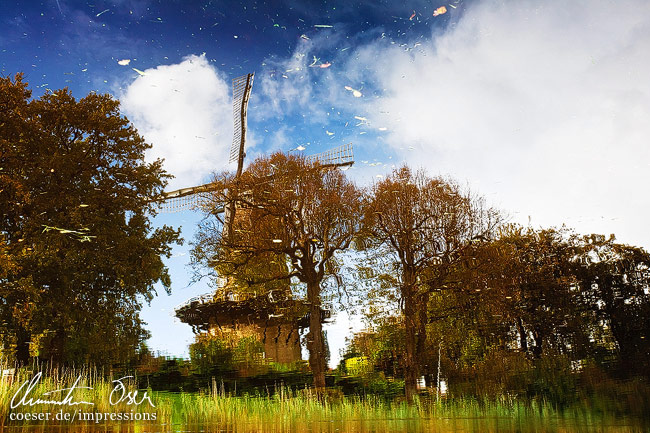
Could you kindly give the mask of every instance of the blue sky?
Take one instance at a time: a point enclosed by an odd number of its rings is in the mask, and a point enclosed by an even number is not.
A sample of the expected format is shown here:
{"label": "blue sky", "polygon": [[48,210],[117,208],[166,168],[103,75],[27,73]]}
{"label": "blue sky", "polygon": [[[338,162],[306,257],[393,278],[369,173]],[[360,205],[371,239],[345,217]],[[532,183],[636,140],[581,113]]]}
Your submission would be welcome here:
{"label": "blue sky", "polygon": [[[650,236],[645,223],[650,204],[646,189],[650,181],[650,79],[650,3],[643,1],[469,1],[335,2],[99,1],[44,0],[0,3],[0,74],[11,75],[22,70],[35,95],[66,86],[79,98],[91,91],[110,93],[122,101],[122,110],[153,146],[148,158],[164,157],[166,170],[175,176],[170,189],[206,182],[212,172],[230,169],[227,156],[232,138],[231,79],[251,71],[256,73],[249,109],[248,161],[260,154],[303,147],[308,155],[352,141],[357,164],[346,173],[365,186],[404,162],[462,182],[508,213],[512,221],[544,227],[564,223],[582,233],[615,233],[620,241],[650,247]],[[173,296],[160,295],[142,312],[152,331],[151,348],[183,355],[192,336],[188,326],[173,322],[173,306],[209,289],[202,282],[188,287],[190,275],[188,247],[177,248],[169,262],[173,283]],[[154,222],[182,226],[185,240],[191,240],[199,214],[159,215]],[[329,332],[335,358],[350,328],[362,326],[341,321]],[[446,13],[432,15],[442,5]]]}

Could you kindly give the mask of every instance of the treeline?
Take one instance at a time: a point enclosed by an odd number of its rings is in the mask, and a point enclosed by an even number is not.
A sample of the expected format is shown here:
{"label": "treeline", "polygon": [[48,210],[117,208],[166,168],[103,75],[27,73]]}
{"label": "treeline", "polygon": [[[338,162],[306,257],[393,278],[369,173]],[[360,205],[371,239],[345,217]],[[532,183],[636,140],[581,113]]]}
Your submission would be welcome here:
{"label": "treeline", "polygon": [[[328,290],[344,290],[369,300],[377,332],[356,336],[347,356],[362,355],[376,372],[404,379],[407,400],[415,396],[419,377],[437,375],[439,358],[446,378],[464,392],[490,395],[526,392],[543,394],[551,382],[544,374],[575,378],[577,373],[593,367],[614,378],[648,377],[650,348],[650,257],[644,249],[616,243],[614,237],[576,235],[567,229],[535,229],[506,224],[498,211],[486,205],[484,200],[453,181],[400,167],[368,189],[357,188],[340,170],[315,164],[299,156],[279,153],[256,159],[239,179],[228,173],[217,176],[210,210],[232,202],[233,219],[225,220],[208,215],[201,228],[193,249],[194,265],[226,278],[217,291],[263,294],[271,281],[291,280],[304,289],[311,316],[307,344],[315,388],[325,386],[325,351],[320,314]],[[356,270],[351,274],[344,264],[354,262]],[[379,314],[387,306],[392,313]]]}
{"label": "treeline", "polygon": [[[565,229],[538,230],[509,225],[496,230],[494,239],[473,245],[471,252],[428,299],[423,315],[417,318],[420,330],[416,335],[418,373],[426,377],[428,384],[436,386],[439,373],[449,385],[449,392],[457,396],[514,396],[524,398],[540,397],[560,403],[576,398],[581,392],[595,392],[612,384],[636,378],[646,382],[650,374],[650,345],[647,341],[650,329],[650,256],[643,249],[615,243],[614,238],[597,235],[579,236]],[[357,369],[361,364],[367,377],[408,377],[403,356],[407,331],[403,314],[379,314],[375,317],[373,331],[356,334],[343,357]]]}

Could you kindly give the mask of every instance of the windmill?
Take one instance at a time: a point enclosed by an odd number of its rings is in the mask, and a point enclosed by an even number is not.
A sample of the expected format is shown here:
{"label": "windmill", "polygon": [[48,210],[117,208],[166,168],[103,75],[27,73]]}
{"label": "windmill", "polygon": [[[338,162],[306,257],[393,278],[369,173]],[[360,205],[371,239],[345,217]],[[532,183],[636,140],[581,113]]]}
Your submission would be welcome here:
{"label": "windmill", "polygon": [[[288,297],[274,300],[271,291],[268,296],[259,296],[241,300],[224,289],[227,294],[224,298],[214,293],[201,295],[190,299],[175,309],[177,317],[191,326],[196,333],[213,329],[215,324],[221,329],[220,321],[230,323],[234,326],[252,326],[258,332],[265,347],[265,353],[280,362],[293,362],[301,359],[299,332],[308,325],[304,310],[306,303]],[[252,87],[254,75],[252,73],[233,79],[233,103],[234,131],[229,162],[237,162],[236,178],[242,175],[245,156],[245,143],[247,123],[247,107]],[[160,199],[162,212],[175,212],[198,208],[203,203],[208,201],[210,192],[217,187],[212,183],[178,189],[163,193]],[[307,161],[325,167],[345,167],[354,164],[352,144],[348,143],[318,154],[307,156]],[[211,212],[224,213],[223,236],[228,237],[231,233],[237,207],[233,200]],[[220,290],[228,286],[228,278],[219,277],[217,284]],[[329,310],[323,310],[322,314],[323,320],[329,318]],[[267,331],[273,329],[273,338],[267,338]]]}

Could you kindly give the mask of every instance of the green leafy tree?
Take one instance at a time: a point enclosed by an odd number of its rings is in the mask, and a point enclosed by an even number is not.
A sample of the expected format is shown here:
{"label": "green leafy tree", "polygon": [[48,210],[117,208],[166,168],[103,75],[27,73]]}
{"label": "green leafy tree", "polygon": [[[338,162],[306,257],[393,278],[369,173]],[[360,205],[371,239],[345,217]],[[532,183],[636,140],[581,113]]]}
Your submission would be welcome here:
{"label": "green leafy tree", "polygon": [[25,364],[31,346],[32,354],[64,363],[76,362],[111,363],[128,359],[147,335],[138,316],[142,303],[154,297],[154,284],[159,280],[168,291],[171,280],[160,256],[170,254],[170,244],[178,241],[180,233],[168,227],[152,230],[150,218],[155,212],[154,198],[162,192],[167,179],[160,162],[144,163],[144,152],[150,147],[119,111],[119,102],[106,95],[90,94],[78,101],[65,88],[31,100],[27,85],[19,74],[14,80],[0,78],[0,160],[2,216],[0,223],[0,233],[4,239],[3,249],[14,264],[0,274],[0,315],[3,319],[3,338],[6,345],[13,342],[18,360]]}
{"label": "green leafy tree", "polygon": [[[439,299],[429,304],[430,336],[443,342],[443,361],[446,357],[451,362],[443,363],[443,368],[453,384],[452,392],[475,395],[495,395],[506,393],[524,396],[541,395],[561,399],[567,396],[562,387],[568,383],[570,361],[579,361],[589,354],[590,346],[588,335],[589,317],[580,307],[580,294],[572,271],[576,254],[571,233],[563,229],[538,230],[511,225],[499,227],[495,239],[473,245],[463,262],[456,268],[455,277],[457,281],[455,290],[444,290],[435,294]],[[568,374],[559,375],[560,369]]]}
{"label": "green leafy tree", "polygon": [[354,371],[350,371],[350,362],[346,362],[347,359],[358,358],[362,360],[361,365],[369,364],[373,370],[392,377],[404,377],[403,365],[404,343],[404,322],[397,317],[390,316],[377,319],[372,330],[355,333],[348,343],[345,354],[341,362],[346,369],[348,374],[355,375]]}

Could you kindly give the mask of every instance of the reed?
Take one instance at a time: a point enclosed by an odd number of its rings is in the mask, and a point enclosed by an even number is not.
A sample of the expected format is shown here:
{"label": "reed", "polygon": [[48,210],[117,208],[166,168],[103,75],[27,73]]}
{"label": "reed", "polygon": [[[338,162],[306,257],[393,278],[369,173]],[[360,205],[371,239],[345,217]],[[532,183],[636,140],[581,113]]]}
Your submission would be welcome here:
{"label": "reed", "polygon": [[[194,393],[147,392],[156,408],[149,406],[146,402],[137,406],[120,403],[110,406],[108,397],[114,387],[112,375],[88,367],[59,369],[44,364],[17,373],[13,381],[3,380],[0,384],[0,429],[11,425],[19,431],[52,431],[54,426],[71,431],[92,431],[98,427],[134,431],[162,431],[183,430],[267,432],[340,431],[358,432],[377,431],[394,432],[403,431],[424,432],[428,431],[507,432],[585,432],[596,431],[629,433],[643,430],[644,425],[635,420],[581,407],[560,411],[542,401],[523,402],[505,396],[494,399],[451,399],[419,398],[411,405],[403,401],[390,401],[374,396],[345,396],[335,391],[319,395],[308,389],[294,389],[281,385],[263,392],[238,396],[225,393],[220,383],[213,379],[206,392]],[[90,401],[94,406],[83,410],[103,413],[156,413],[156,421],[78,421],[71,423],[10,421],[10,401],[22,383],[31,379],[36,371],[43,371],[42,379],[30,394],[37,397],[51,390],[70,387],[78,378],[77,387],[86,387],[75,390],[74,401]],[[41,404],[21,411],[56,412],[73,412],[80,407]],[[124,382],[129,391],[135,390],[135,378]]]}

